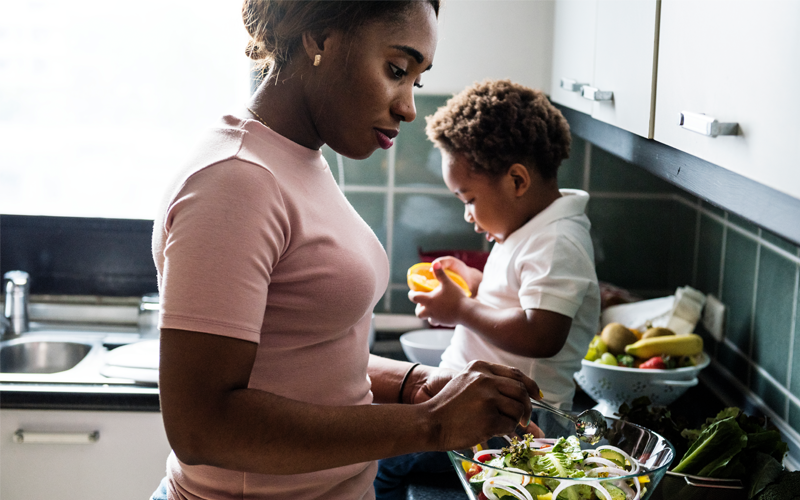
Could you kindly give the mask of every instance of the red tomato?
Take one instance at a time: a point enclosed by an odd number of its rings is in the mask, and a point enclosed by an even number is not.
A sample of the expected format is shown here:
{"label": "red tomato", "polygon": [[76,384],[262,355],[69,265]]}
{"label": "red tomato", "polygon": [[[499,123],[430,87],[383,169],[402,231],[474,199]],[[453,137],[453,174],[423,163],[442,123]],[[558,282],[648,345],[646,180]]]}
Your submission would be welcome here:
{"label": "red tomato", "polygon": [[478,496],[478,500],[488,500],[488,499],[484,494],[483,492],[480,492]]}
{"label": "red tomato", "polygon": [[467,479],[471,478],[475,475],[481,472],[482,468],[478,465],[473,463],[467,472]]}
{"label": "red tomato", "polygon": [[638,368],[645,369],[665,369],[667,368],[661,356],[655,356],[642,363]]}

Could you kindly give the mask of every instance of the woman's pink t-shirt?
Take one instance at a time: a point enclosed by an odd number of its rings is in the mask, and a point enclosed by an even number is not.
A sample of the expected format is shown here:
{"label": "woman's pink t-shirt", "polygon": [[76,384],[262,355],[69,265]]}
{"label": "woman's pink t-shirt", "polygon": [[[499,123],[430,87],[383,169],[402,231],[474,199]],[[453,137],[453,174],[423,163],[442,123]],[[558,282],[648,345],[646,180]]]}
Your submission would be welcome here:
{"label": "woman's pink t-shirt", "polygon": [[[369,330],[372,310],[388,285],[388,264],[386,254],[372,230],[359,216],[339,189],[320,151],[307,149],[254,121],[225,116],[222,124],[211,133],[181,178],[154,229],[153,252],[158,274],[162,306],[161,327],[221,335],[259,344],[248,387],[301,401],[325,405],[364,405],[373,402],[367,370]],[[234,471],[208,466],[183,465],[172,452],[167,461],[170,497],[193,499],[357,499],[373,497],[372,484],[377,464],[367,463],[299,475],[267,475]]]}

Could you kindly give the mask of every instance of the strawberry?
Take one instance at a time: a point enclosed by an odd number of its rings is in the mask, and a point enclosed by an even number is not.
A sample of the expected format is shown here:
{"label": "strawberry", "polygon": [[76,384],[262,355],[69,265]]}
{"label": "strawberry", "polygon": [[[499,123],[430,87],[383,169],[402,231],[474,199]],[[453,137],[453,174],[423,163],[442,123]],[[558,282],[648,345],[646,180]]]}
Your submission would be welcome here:
{"label": "strawberry", "polygon": [[644,369],[666,369],[667,367],[664,361],[661,356],[654,356],[639,365],[639,368]]}

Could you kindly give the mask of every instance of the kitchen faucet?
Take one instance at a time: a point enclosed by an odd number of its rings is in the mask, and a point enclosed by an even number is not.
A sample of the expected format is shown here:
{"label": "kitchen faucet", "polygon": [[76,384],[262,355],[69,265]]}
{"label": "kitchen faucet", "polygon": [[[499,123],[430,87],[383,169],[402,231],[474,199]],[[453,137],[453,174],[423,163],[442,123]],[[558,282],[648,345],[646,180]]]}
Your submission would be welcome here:
{"label": "kitchen faucet", "polygon": [[6,340],[18,337],[29,329],[28,305],[29,285],[29,274],[23,271],[15,270],[4,273],[5,297],[5,302],[4,317],[8,322],[3,331],[0,340]]}

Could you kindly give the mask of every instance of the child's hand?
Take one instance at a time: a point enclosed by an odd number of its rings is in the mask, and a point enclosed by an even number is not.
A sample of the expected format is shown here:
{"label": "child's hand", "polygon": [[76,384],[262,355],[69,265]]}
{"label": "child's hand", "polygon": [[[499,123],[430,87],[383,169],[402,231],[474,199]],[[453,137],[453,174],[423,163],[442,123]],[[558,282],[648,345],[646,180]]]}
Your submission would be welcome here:
{"label": "child's hand", "polygon": [[435,259],[433,263],[440,263],[444,269],[448,269],[460,275],[466,282],[474,298],[477,295],[478,287],[482,279],[483,273],[478,269],[469,266],[459,259],[452,256],[446,256]]}
{"label": "child's hand", "polygon": [[466,296],[464,291],[445,273],[441,262],[435,261],[431,266],[440,286],[431,292],[409,292],[408,296],[411,301],[417,304],[415,312],[417,317],[428,320],[430,325],[452,327],[459,323],[460,312],[470,299]]}

